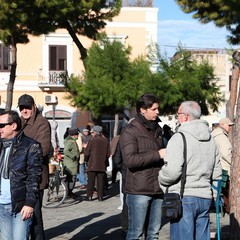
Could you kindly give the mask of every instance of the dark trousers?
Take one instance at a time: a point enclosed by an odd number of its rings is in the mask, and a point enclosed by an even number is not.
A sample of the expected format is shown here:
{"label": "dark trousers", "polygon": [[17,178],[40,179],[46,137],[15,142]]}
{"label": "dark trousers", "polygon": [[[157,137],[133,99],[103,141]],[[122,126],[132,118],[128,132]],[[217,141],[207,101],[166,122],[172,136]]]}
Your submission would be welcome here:
{"label": "dark trousers", "polygon": [[112,171],[112,176],[111,177],[112,183],[115,183],[116,181],[117,174],[119,170],[115,168],[113,168]]}
{"label": "dark trousers", "polygon": [[95,178],[97,178],[97,186],[98,198],[102,198],[103,197],[104,189],[104,178],[105,172],[104,172],[90,171],[92,172],[88,172],[88,176],[87,193],[87,197],[92,197],[94,189],[95,183]]}
{"label": "dark trousers", "polygon": [[128,207],[126,203],[126,194],[124,194],[123,197],[123,207],[121,215],[121,227],[123,232],[127,233],[128,227]]}
{"label": "dark trousers", "polygon": [[222,189],[223,197],[224,201],[224,205],[226,213],[229,213],[230,211],[229,195],[230,187],[230,180],[227,180],[226,185],[226,187]]}
{"label": "dark trousers", "polygon": [[39,199],[38,199],[34,209],[34,211],[31,228],[30,235],[31,233],[31,240],[45,240],[44,228],[43,227],[42,210],[42,203],[44,190],[40,190],[39,193]]}
{"label": "dark trousers", "polygon": [[72,175],[70,171],[66,168],[65,167],[63,172],[65,176],[66,174],[66,179],[65,179],[68,189],[68,195],[71,195],[73,190],[75,187],[77,177],[76,175]]}

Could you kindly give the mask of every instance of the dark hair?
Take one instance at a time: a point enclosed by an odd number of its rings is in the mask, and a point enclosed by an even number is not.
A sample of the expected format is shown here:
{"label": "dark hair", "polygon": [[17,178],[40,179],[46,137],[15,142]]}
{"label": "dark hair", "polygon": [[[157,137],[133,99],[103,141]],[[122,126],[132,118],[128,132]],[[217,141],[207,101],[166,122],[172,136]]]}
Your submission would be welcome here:
{"label": "dark hair", "polygon": [[139,112],[140,112],[140,108],[147,109],[151,108],[154,103],[158,103],[159,105],[159,99],[156,95],[152,94],[144,94],[137,100],[136,105],[136,111]]}
{"label": "dark hair", "polygon": [[10,110],[8,111],[3,111],[0,115],[8,115],[8,123],[16,123],[17,125],[16,131],[20,131],[22,126],[21,122],[21,118],[20,118],[18,113],[16,111]]}

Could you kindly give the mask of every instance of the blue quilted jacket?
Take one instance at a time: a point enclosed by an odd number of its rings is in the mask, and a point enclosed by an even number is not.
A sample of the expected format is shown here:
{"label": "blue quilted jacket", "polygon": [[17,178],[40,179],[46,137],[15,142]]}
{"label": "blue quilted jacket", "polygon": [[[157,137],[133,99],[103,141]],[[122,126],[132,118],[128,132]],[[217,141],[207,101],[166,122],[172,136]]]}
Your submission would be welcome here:
{"label": "blue quilted jacket", "polygon": [[[39,186],[41,179],[42,162],[43,158],[42,151],[40,144],[34,140],[25,136],[23,132],[20,132],[13,140],[13,144],[11,145],[9,161],[9,171],[10,187],[12,206],[12,213],[19,213],[24,205],[34,207],[38,197],[39,190]],[[0,142],[0,153],[2,150],[2,142]]]}

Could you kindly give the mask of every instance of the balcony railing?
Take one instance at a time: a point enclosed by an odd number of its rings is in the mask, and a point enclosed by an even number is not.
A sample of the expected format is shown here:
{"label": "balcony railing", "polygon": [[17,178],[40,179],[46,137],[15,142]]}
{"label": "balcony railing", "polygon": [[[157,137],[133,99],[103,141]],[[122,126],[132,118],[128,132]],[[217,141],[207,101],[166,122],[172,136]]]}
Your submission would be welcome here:
{"label": "balcony railing", "polygon": [[42,90],[47,91],[51,90],[62,91],[64,90],[64,86],[65,81],[68,76],[67,72],[65,71],[49,71],[47,75],[44,75],[41,73],[38,74],[38,85]]}
{"label": "balcony railing", "polygon": [[122,0],[122,6],[125,7],[154,7],[154,0]]}
{"label": "balcony railing", "polygon": [[49,71],[47,76],[45,76],[40,73],[39,74],[38,81],[39,85],[43,84],[44,85],[64,85],[64,82],[67,76],[67,72],[65,71]]}

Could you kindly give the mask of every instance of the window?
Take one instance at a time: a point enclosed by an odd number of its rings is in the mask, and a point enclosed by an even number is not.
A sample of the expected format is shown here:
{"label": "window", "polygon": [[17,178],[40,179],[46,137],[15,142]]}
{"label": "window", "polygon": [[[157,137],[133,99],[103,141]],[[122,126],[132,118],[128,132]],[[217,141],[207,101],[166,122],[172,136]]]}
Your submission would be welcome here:
{"label": "window", "polygon": [[10,48],[6,46],[5,46],[2,44],[0,44],[0,71],[9,71],[10,69],[9,70],[10,60]]}
{"label": "window", "polygon": [[67,69],[67,50],[66,46],[62,45],[56,46],[51,45],[50,47],[49,45],[49,65],[50,63],[49,70],[52,71],[66,71]]}
{"label": "window", "polygon": [[[69,112],[65,110],[57,110],[59,109],[55,110],[55,119],[71,119],[72,117],[72,113]],[[45,113],[45,117],[48,119],[53,119],[53,110],[51,110]]]}

